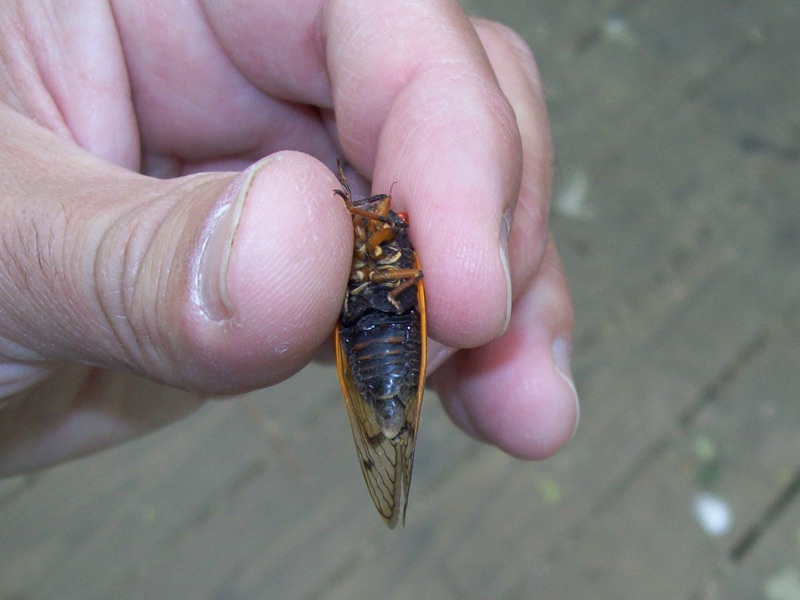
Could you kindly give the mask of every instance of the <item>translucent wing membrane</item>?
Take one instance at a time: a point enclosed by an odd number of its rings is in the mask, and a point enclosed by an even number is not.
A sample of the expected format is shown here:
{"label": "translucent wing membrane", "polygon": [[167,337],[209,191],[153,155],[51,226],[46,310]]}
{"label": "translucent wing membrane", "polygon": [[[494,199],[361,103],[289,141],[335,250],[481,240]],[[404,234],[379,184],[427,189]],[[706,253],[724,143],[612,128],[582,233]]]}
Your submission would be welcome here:
{"label": "translucent wing membrane", "polygon": [[351,370],[345,355],[338,326],[335,335],[336,358],[342,389],[363,476],[372,499],[379,513],[390,528],[396,527],[401,511],[401,494],[403,498],[402,511],[404,524],[414,458],[414,454],[424,387],[426,356],[426,325],[424,291],[420,284],[418,289],[418,307],[421,320],[422,342],[421,365],[416,394],[408,401],[405,412],[405,428],[393,438],[388,438],[382,433],[373,409],[362,397],[355,384]]}

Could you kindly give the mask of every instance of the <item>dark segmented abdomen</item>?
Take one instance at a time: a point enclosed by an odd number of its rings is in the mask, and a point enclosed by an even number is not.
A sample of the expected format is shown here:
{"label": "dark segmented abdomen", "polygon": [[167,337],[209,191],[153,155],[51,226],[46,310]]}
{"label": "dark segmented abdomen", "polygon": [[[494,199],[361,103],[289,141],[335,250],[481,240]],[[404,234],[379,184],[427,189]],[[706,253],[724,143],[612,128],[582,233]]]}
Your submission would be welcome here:
{"label": "dark segmented abdomen", "polygon": [[415,395],[419,379],[421,348],[421,336],[419,315],[415,309],[400,315],[374,311],[369,312],[356,321],[353,325],[341,328],[340,333],[345,352],[354,381],[363,398],[377,409],[379,404],[397,397],[404,407],[410,398]]}

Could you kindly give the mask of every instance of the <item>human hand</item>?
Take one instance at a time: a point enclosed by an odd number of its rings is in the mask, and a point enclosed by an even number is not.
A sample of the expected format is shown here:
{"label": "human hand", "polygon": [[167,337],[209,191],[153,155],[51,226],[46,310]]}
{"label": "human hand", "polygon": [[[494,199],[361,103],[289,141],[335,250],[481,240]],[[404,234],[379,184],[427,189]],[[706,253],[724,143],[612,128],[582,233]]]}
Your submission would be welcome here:
{"label": "human hand", "polygon": [[18,2],[0,5],[0,212],[0,398],[0,474],[17,473],[75,457],[144,433],[196,409],[206,395],[231,394],[277,383],[301,369],[327,340],[340,311],[352,249],[351,219],[332,191],[339,186],[331,170],[339,154],[372,179],[375,192],[393,189],[396,205],[410,214],[411,235],[424,269],[431,343],[431,378],[452,418],[467,431],[517,456],[539,459],[568,441],[577,417],[577,399],[568,377],[572,322],[570,297],[546,223],[551,157],[544,105],[533,60],[522,43],[505,28],[480,20],[471,24],[454,1],[391,3],[307,0],[290,5],[262,0],[216,3],[159,1],[70,4]]}

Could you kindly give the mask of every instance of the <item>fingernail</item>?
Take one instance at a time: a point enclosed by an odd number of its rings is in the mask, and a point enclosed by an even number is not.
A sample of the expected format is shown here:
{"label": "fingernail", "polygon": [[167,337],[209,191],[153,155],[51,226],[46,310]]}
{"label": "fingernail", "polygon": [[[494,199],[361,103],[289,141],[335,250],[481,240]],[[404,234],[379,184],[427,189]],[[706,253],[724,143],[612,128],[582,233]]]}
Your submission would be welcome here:
{"label": "fingernail", "polygon": [[240,221],[245,201],[255,175],[260,171],[264,163],[262,161],[253,165],[243,172],[229,185],[208,221],[208,233],[202,253],[198,275],[197,289],[199,294],[199,306],[209,318],[219,321],[231,318],[235,311],[228,292],[227,277],[235,234]]}
{"label": "fingernail", "polygon": [[34,386],[53,373],[56,367],[47,363],[42,364],[15,362],[0,363],[0,409],[17,402],[14,396]]}
{"label": "fingernail", "polygon": [[434,371],[453,355],[456,351],[455,349],[443,345],[431,340],[428,340],[427,353],[427,367],[426,371],[430,373]]}
{"label": "fingernail", "polygon": [[502,331],[504,333],[508,327],[510,322],[512,311],[512,287],[508,253],[508,246],[512,222],[512,214],[509,209],[502,214],[500,229],[500,257],[506,281],[506,313]]}
{"label": "fingernail", "polygon": [[576,408],[576,417],[575,424],[570,440],[574,436],[577,430],[580,419],[580,405],[579,398],[572,374],[571,365],[572,344],[563,336],[559,336],[552,342],[551,351],[555,370],[559,377],[568,385],[572,392]]}

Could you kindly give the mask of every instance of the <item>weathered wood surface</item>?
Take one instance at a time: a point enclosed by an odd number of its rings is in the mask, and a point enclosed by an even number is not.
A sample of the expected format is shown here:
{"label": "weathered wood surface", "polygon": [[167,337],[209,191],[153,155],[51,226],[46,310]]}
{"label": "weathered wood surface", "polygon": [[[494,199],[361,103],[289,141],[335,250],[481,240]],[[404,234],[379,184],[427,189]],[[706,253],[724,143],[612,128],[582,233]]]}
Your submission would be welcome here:
{"label": "weathered wood surface", "polygon": [[[36,475],[0,482],[0,599],[176,598],[209,599],[292,598],[550,598],[635,599],[800,598],[800,246],[800,2],[588,1],[503,3],[472,0],[471,10],[514,25],[535,49],[546,84],[558,154],[558,179],[552,222],[574,289],[578,315],[575,369],[583,404],[581,429],[571,444],[554,458],[536,465],[519,462],[468,439],[452,426],[431,394],[425,405],[407,528],[390,533],[375,514],[361,480],[334,371],[314,366],[276,388],[211,407],[174,427],[109,452]],[[724,500],[732,513],[730,530],[718,538],[705,533],[693,514],[693,502],[702,491]]]}

